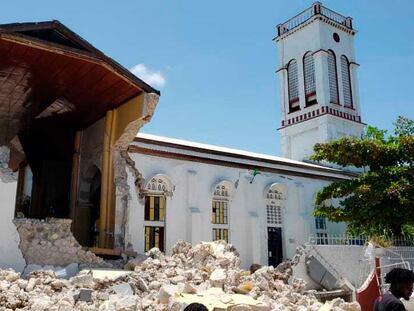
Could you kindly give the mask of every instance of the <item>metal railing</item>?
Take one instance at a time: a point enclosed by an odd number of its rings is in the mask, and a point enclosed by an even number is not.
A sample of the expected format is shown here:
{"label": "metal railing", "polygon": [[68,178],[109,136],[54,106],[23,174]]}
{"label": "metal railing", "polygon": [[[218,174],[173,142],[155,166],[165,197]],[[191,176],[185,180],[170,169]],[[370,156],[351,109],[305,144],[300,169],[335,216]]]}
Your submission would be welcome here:
{"label": "metal railing", "polygon": [[297,15],[293,17],[287,21],[278,25],[277,27],[278,31],[278,36],[279,36],[295,28],[309,20],[314,16],[318,15],[322,15],[328,19],[344,26],[352,30],[352,18],[346,17],[327,8],[323,6],[320,2],[316,2],[309,8],[303,11]]}
{"label": "metal railing", "polygon": [[352,24],[347,24],[347,20],[351,20],[348,16],[348,18],[327,8],[323,6],[321,6],[321,9],[320,14],[333,21],[337,23],[345,26],[352,29]]}
{"label": "metal railing", "polygon": [[309,243],[315,245],[352,245],[363,246],[367,243],[369,239],[367,237],[363,236],[342,235],[328,234],[323,234],[325,235],[317,236],[311,235],[309,239]]}
{"label": "metal railing", "polygon": [[[333,234],[323,233],[320,235],[311,235],[309,238],[309,243],[316,245],[354,245],[363,246],[371,240],[368,236],[361,235],[357,236],[344,234]],[[414,247],[414,238],[401,236],[402,237],[385,237],[383,240],[390,244],[390,248],[397,249],[402,248],[398,251],[406,251],[405,247]],[[412,257],[414,258],[414,253]]]}

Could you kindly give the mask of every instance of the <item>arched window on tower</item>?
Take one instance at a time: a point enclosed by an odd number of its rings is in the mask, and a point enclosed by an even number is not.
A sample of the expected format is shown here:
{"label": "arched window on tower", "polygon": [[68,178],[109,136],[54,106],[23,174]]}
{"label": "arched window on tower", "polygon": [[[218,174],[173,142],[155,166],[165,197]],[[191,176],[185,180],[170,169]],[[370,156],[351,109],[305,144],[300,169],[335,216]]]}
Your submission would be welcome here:
{"label": "arched window on tower", "polygon": [[353,100],[351,82],[350,67],[350,63],[348,59],[345,55],[341,55],[341,63],[342,83],[344,102],[344,106],[349,108],[353,108]]}
{"label": "arched window on tower", "polygon": [[172,195],[172,187],[169,178],[159,173],[148,180],[145,186],[145,195],[144,199],[145,203],[144,208],[144,214],[145,240],[144,251],[147,251],[154,247],[158,248],[164,252],[165,250],[165,230],[166,208],[166,197]]}
{"label": "arched window on tower", "polygon": [[212,240],[222,240],[229,241],[229,203],[231,195],[233,191],[234,186],[228,181],[222,181],[216,185],[214,189],[212,204]]}
{"label": "arched window on tower", "polygon": [[307,106],[312,105],[317,103],[316,96],[316,86],[315,69],[313,53],[309,51],[304,55],[303,60],[303,68],[304,84],[306,104]]}
{"label": "arched window on tower", "polygon": [[299,84],[298,73],[297,62],[294,58],[288,63],[287,67],[288,79],[288,86],[289,108],[289,113],[295,111],[300,110],[299,91]]}
{"label": "arched window on tower", "polygon": [[332,50],[328,50],[328,67],[329,85],[330,103],[335,104],[339,104],[339,97],[338,84],[337,71],[336,58],[335,54]]}

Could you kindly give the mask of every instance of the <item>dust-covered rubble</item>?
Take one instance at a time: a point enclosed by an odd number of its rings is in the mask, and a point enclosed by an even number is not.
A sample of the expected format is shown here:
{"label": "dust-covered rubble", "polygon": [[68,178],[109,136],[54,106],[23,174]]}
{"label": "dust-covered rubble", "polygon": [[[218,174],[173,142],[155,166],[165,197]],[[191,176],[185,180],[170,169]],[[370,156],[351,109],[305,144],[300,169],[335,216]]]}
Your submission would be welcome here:
{"label": "dust-covered rubble", "polygon": [[81,264],[85,264],[93,266],[110,266],[101,258],[89,251],[85,251],[72,234],[71,227],[71,219],[66,219],[50,218],[46,220],[19,218],[15,218],[14,222],[20,237],[20,243],[19,247],[27,264],[43,265],[66,266],[74,262]]}
{"label": "dust-covered rubble", "polygon": [[[76,310],[89,311],[96,310],[100,311],[169,310],[180,311],[190,302],[199,301],[206,304],[211,311],[215,306],[219,310],[317,310],[323,305],[311,294],[305,294],[303,281],[291,278],[291,267],[287,263],[276,268],[264,266],[252,274],[240,268],[240,258],[233,246],[222,241],[201,243],[194,246],[181,241],[173,247],[171,256],[165,256],[157,249],[150,250],[147,254],[148,258],[141,262],[134,261],[134,271],[114,279],[104,278],[94,278],[92,272],[83,271],[68,280],[58,278],[53,271],[34,271],[29,273],[26,279],[21,278],[19,273],[11,270],[0,270],[0,310],[67,311]],[[342,310],[351,311],[360,309],[358,303],[346,303],[338,298],[330,305],[332,310],[338,311]],[[133,264],[127,264],[128,269]]]}

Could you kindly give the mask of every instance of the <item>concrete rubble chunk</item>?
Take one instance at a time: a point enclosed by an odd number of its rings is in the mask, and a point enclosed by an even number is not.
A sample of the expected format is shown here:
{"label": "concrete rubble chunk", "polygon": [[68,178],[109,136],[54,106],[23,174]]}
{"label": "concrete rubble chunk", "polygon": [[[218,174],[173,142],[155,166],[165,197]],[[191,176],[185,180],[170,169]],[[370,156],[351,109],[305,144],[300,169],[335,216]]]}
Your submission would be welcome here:
{"label": "concrete rubble chunk", "polygon": [[197,288],[195,287],[191,284],[187,282],[187,284],[186,282],[183,290],[183,293],[192,294],[196,294],[197,292]]}
{"label": "concrete rubble chunk", "polygon": [[214,287],[223,287],[227,277],[226,272],[224,269],[216,269],[211,273],[210,277],[211,285]]}
{"label": "concrete rubble chunk", "polygon": [[109,300],[109,301],[113,302],[115,306],[115,310],[120,311],[133,311],[137,310],[137,305],[139,300],[138,296],[126,295],[120,295],[114,294],[116,295],[110,295]]}
{"label": "concrete rubble chunk", "polygon": [[83,287],[90,288],[94,287],[95,283],[92,275],[86,273],[84,274],[80,274],[71,278],[70,281],[72,285],[79,287]]}
{"label": "concrete rubble chunk", "polygon": [[160,303],[164,304],[168,304],[169,302],[170,297],[172,297],[177,293],[179,292],[178,287],[175,285],[164,285],[166,286],[162,286],[159,292],[158,297]]}
{"label": "concrete rubble chunk", "polygon": [[[193,246],[186,242],[181,241],[172,247],[172,256],[166,256],[157,249],[150,250],[143,261],[133,267],[133,270],[95,269],[82,270],[68,280],[61,277],[60,271],[64,270],[70,275],[69,269],[78,270],[77,263],[70,267],[38,266],[35,270],[28,269],[24,275],[27,279],[21,278],[20,274],[12,270],[0,270],[0,310],[71,311],[133,311],[137,310],[154,311],[182,311],[187,304],[194,302],[203,303],[211,309],[241,311],[245,310],[260,311],[280,310],[317,311],[323,306],[336,311],[360,311],[358,303],[347,303],[340,299],[336,299],[324,305],[317,300],[313,293],[304,293],[305,282],[292,277],[291,263],[283,264],[281,268],[263,267],[251,274],[241,268],[239,255],[233,246],[223,241],[211,242],[203,242]],[[45,227],[39,226],[40,231],[45,231]]]}
{"label": "concrete rubble chunk", "polygon": [[85,288],[81,288],[79,291],[79,293],[76,300],[88,302],[91,302],[92,300],[92,296],[93,290],[91,289]]}
{"label": "concrete rubble chunk", "polygon": [[147,259],[149,258],[147,255],[143,254],[138,254],[135,258],[131,259],[127,262],[124,267],[125,270],[129,270],[133,271],[134,270],[136,266],[138,266]]}
{"label": "concrete rubble chunk", "polygon": [[134,293],[132,288],[130,284],[126,283],[120,283],[122,284],[117,284],[112,286],[111,289],[115,294],[122,295],[133,295]]}

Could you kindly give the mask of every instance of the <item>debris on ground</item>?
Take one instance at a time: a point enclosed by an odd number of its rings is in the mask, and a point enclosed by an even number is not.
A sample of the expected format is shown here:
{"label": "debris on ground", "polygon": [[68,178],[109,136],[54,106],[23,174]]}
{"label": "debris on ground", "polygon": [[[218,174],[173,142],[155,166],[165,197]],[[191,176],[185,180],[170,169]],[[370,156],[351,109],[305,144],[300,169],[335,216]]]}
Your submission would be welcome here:
{"label": "debris on ground", "polygon": [[166,256],[155,248],[146,253],[147,259],[141,257],[126,265],[129,271],[84,270],[68,280],[57,277],[55,271],[31,271],[24,280],[19,274],[12,270],[0,270],[0,310],[67,311],[77,310],[86,311],[125,311],[144,310],[153,311],[171,310],[176,311],[183,310],[187,304],[197,301],[205,304],[211,310],[273,310],[318,310],[323,306],[326,310],[345,311],[360,310],[358,303],[346,303],[341,299],[337,299],[324,305],[317,300],[314,295],[305,293],[305,281],[291,278],[291,264],[287,263],[275,268],[266,266],[256,270],[253,274],[240,268],[240,258],[234,247],[224,241],[210,242],[203,242],[194,246],[186,242],[180,241],[173,247],[171,256]]}

